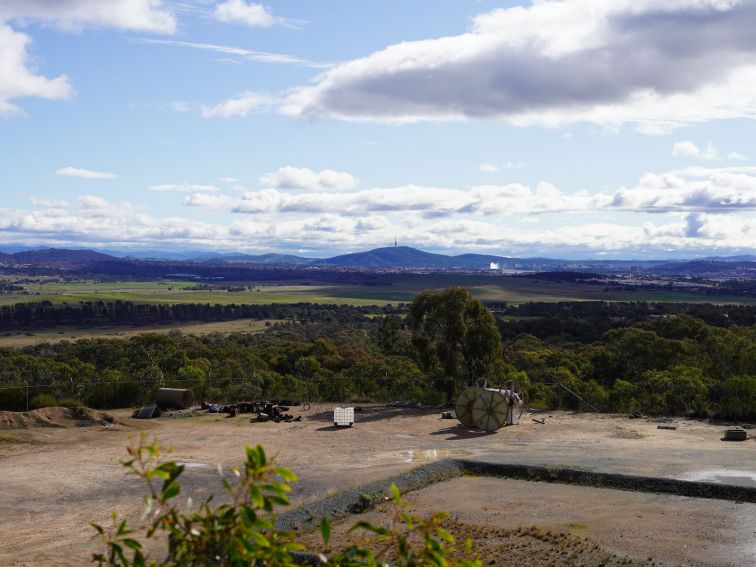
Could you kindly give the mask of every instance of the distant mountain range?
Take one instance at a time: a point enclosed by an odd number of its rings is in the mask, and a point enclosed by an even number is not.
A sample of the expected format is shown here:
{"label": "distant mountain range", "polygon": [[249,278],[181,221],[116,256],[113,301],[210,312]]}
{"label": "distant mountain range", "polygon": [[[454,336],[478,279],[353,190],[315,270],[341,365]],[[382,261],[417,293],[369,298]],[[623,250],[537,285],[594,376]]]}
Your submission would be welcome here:
{"label": "distant mountain range", "polygon": [[46,249],[21,251],[9,254],[0,253],[0,261],[11,261],[15,264],[44,265],[59,265],[63,264],[82,265],[106,261],[117,261],[121,259],[95,251],[86,249],[78,249],[74,250],[50,248]]}
{"label": "distant mountain range", "polygon": [[316,263],[333,266],[367,268],[409,268],[488,269],[491,263],[512,262],[510,258],[489,255],[467,254],[453,256],[431,253],[405,246],[397,246],[374,249],[369,251],[342,255],[319,261]]}
{"label": "distant mountain range", "polygon": [[714,257],[684,261],[645,260],[566,260],[543,258],[513,258],[500,256],[476,254],[447,255],[427,252],[406,246],[394,246],[320,259],[306,258],[293,255],[277,254],[252,255],[239,253],[187,252],[163,255],[158,251],[123,257],[87,249],[77,250],[52,248],[0,253],[0,263],[7,265],[25,265],[55,268],[72,267],[90,267],[105,263],[140,263],[149,262],[209,266],[264,266],[269,268],[282,267],[309,269],[319,268],[377,270],[410,270],[415,269],[475,271],[588,271],[602,273],[612,273],[641,271],[647,273],[721,276],[728,275],[756,276],[756,255],[743,255],[728,257]]}

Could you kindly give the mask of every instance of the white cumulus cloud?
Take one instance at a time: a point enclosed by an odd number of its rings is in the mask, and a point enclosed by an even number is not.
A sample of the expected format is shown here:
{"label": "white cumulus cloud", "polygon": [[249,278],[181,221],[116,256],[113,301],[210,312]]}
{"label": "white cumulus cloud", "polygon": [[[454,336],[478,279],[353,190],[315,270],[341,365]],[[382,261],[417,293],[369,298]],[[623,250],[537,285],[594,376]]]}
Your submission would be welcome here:
{"label": "white cumulus cloud", "polygon": [[162,0],[1,0],[0,5],[0,115],[22,114],[21,109],[11,100],[26,97],[38,97],[50,99],[66,99],[72,96],[73,90],[65,74],[49,79],[37,71],[37,65],[32,64],[29,48],[32,42],[30,36],[11,28],[25,25],[30,22],[39,22],[51,24],[65,30],[78,30],[85,27],[105,27],[134,31],[172,33],[176,30],[176,21],[170,9],[164,7]]}
{"label": "white cumulus cloud", "polygon": [[180,184],[158,184],[149,186],[148,189],[155,192],[215,192],[219,191],[219,188],[213,185],[209,184],[182,183]]}
{"label": "white cumulus cloud", "polygon": [[310,189],[314,190],[323,189],[350,189],[356,187],[357,181],[350,173],[328,169],[317,171],[303,167],[286,166],[280,168],[276,171],[263,175],[259,181],[262,186],[270,188]]}
{"label": "white cumulus cloud", "polygon": [[274,16],[269,8],[261,4],[255,3],[248,3],[243,0],[227,0],[217,5],[213,13],[214,17],[218,20],[227,23],[240,23],[252,27],[271,27],[275,22]]}
{"label": "white cumulus cloud", "polygon": [[245,92],[238,96],[226,100],[214,106],[203,106],[201,110],[202,116],[208,118],[222,118],[245,117],[250,113],[256,110],[263,108],[269,104],[270,100],[268,96],[260,93],[252,92]]}
{"label": "white cumulus cloud", "polygon": [[[373,214],[414,213],[425,219],[479,215],[494,217],[564,213],[582,213],[591,214],[609,211],[628,213],[712,213],[756,211],[756,175],[747,168],[693,169],[662,173],[646,173],[635,186],[619,188],[613,192],[590,193],[583,191],[568,193],[548,182],[540,182],[533,187],[517,183],[502,185],[480,185],[467,188],[451,188],[411,185],[355,191],[329,191],[317,182],[317,173],[307,169],[307,175],[293,174],[283,167],[279,172],[262,177],[266,189],[247,192],[240,198],[194,195],[184,201],[186,205],[225,209],[232,212],[252,214],[321,214],[337,211],[344,216],[360,217]],[[285,190],[293,187],[314,189],[306,193],[292,193]]]}
{"label": "white cumulus cloud", "polygon": [[281,111],[297,116],[392,122],[474,119],[503,120],[519,125],[532,124],[557,125],[578,122],[591,122],[609,126],[630,122],[643,133],[656,134],[685,124],[735,117],[756,118],[756,33],[756,2],[749,0],[611,0],[553,0],[493,10],[475,17],[468,31],[459,35],[395,44],[373,54],[337,65],[291,95]]}
{"label": "white cumulus cloud", "polygon": [[51,209],[65,209],[70,207],[70,204],[66,200],[43,198],[31,196],[30,199],[33,205],[40,207]]}
{"label": "white cumulus cloud", "polygon": [[83,179],[112,179],[116,177],[115,174],[68,166],[56,170],[56,175],[62,176],[82,178]]}
{"label": "white cumulus cloud", "polygon": [[165,33],[173,33],[176,29],[177,23],[170,9],[164,6],[163,0],[1,0],[0,5],[0,20],[29,20],[53,23],[65,29],[77,29],[84,26],[110,27],[126,30]]}
{"label": "white cumulus cloud", "polygon": [[23,113],[11,100],[24,97],[39,97],[49,99],[67,99],[74,93],[66,75],[61,75],[51,79],[39,74],[31,62],[29,50],[32,40],[28,35],[13,30],[0,19],[0,116]]}
{"label": "white cumulus cloud", "polygon": [[697,158],[707,161],[711,161],[719,159],[719,153],[717,149],[710,140],[705,147],[701,148],[693,142],[689,140],[685,140],[673,144],[672,156],[681,156]]}

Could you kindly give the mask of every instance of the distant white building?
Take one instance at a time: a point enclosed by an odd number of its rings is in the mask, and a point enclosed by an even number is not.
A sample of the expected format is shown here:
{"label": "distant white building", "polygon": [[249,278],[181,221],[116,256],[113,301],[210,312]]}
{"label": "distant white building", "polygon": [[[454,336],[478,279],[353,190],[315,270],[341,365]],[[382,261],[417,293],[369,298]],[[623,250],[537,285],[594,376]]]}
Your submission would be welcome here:
{"label": "distant white building", "polygon": [[489,268],[491,270],[499,270],[500,268],[500,264],[495,262],[491,262]]}

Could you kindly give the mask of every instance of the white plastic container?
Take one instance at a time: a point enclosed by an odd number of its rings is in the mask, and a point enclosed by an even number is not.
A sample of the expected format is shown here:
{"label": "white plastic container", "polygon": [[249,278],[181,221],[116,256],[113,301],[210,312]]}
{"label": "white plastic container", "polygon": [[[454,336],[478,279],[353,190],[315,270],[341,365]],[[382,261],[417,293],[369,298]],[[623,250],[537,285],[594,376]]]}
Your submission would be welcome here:
{"label": "white plastic container", "polygon": [[352,407],[340,408],[342,407],[335,407],[334,410],[334,427],[352,427],[354,423],[354,408]]}

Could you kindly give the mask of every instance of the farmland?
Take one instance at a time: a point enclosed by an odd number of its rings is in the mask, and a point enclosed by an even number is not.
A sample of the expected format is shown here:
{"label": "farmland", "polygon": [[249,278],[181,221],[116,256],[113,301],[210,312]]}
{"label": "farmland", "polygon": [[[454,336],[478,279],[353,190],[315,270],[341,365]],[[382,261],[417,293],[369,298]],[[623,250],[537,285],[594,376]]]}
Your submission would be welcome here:
{"label": "farmland", "polygon": [[[138,303],[169,304],[189,303],[234,304],[310,303],[331,304],[345,304],[359,306],[410,302],[416,294],[425,289],[440,289],[455,285],[466,287],[480,300],[490,302],[524,303],[531,301],[557,302],[562,301],[629,301],[743,304],[756,304],[755,298],[723,295],[710,296],[666,289],[641,288],[629,290],[576,282],[556,282],[533,278],[459,274],[407,274],[387,276],[380,286],[345,283],[304,282],[290,283],[229,282],[206,289],[197,289],[196,282],[178,281],[107,282],[83,281],[59,283],[48,282],[25,284],[24,291],[0,294],[0,306],[33,301],[49,301],[56,304],[96,301],[129,301]],[[244,291],[226,291],[225,287],[239,287]]]}
{"label": "farmland", "polygon": [[260,332],[266,329],[268,325],[279,321],[273,320],[259,320],[239,319],[239,320],[202,323],[179,323],[156,325],[128,325],[106,326],[87,329],[77,328],[69,328],[24,332],[5,333],[0,336],[0,347],[19,348],[44,343],[52,343],[97,338],[125,339],[147,333],[166,334],[177,331],[201,336],[216,333],[253,332]]}

